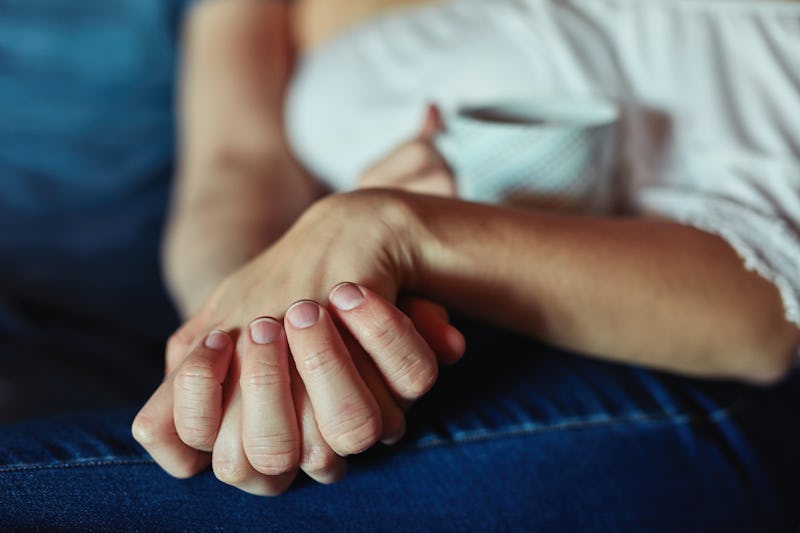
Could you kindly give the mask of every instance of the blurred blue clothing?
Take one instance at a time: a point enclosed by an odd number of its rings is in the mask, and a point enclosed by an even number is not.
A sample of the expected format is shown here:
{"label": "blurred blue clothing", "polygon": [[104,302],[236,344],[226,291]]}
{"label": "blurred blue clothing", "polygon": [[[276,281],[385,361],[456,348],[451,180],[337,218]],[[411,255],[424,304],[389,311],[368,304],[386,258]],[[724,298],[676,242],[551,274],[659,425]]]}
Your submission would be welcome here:
{"label": "blurred blue clothing", "polygon": [[66,2],[47,0],[1,0],[0,5],[0,421],[81,407],[128,403],[143,397],[158,382],[161,371],[164,340],[178,322],[159,279],[158,252],[172,170],[174,135],[172,104],[178,29],[184,2],[155,0],[85,0]]}

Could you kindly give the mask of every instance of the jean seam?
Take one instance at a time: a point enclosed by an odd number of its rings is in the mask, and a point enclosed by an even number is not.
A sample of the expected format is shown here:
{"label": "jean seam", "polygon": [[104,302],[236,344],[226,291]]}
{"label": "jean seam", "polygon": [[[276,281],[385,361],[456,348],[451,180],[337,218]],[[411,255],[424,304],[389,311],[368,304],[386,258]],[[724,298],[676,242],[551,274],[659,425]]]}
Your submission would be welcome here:
{"label": "jean seam", "polygon": [[[641,413],[636,415],[597,420],[582,419],[536,427],[502,431],[462,437],[444,438],[417,444],[407,444],[401,448],[410,451],[423,450],[458,445],[499,440],[524,436],[623,425],[662,423],[666,422],[675,425],[697,425],[715,423],[728,419],[742,402],[742,398],[727,406],[702,415],[694,413],[675,414],[651,414]],[[64,462],[8,465],[0,467],[0,473],[44,470],[110,466],[157,465],[153,459],[109,459],[92,458]]]}
{"label": "jean seam", "polygon": [[597,420],[587,420],[587,416],[581,419],[529,428],[523,428],[479,434],[473,434],[462,437],[454,436],[450,438],[439,438],[432,441],[415,444],[408,444],[404,447],[410,450],[421,450],[463,444],[492,441],[531,435],[599,428],[610,426],[625,425],[667,423],[674,425],[700,425],[717,423],[730,418],[741,405],[744,399],[740,398],[726,406],[704,414],[695,413],[671,414],[662,413],[656,414],[639,413],[635,415]]}
{"label": "jean seam", "polygon": [[0,467],[0,473],[57,469],[64,469],[88,467],[109,466],[148,465],[156,465],[155,461],[151,459],[94,459],[77,460],[65,462],[51,463],[22,464],[10,465]]}

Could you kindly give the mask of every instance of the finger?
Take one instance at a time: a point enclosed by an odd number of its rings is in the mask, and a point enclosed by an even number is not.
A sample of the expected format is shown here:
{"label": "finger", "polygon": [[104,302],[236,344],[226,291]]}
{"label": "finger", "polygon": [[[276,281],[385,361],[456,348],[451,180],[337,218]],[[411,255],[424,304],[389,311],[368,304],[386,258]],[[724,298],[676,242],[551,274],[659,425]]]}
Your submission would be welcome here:
{"label": "finger", "polygon": [[381,161],[368,169],[360,176],[358,185],[360,188],[369,187],[385,187],[394,185],[404,178],[412,177],[430,168],[441,167],[445,165],[441,156],[433,145],[429,141],[415,140],[401,146]]}
{"label": "finger", "polygon": [[165,376],[171,374],[183,361],[189,353],[194,342],[194,336],[189,334],[189,330],[184,327],[180,328],[167,339],[165,359]]}
{"label": "finger", "polygon": [[229,367],[233,350],[233,342],[226,332],[214,331],[209,334],[202,343],[195,347],[171,376],[173,387],[173,412],[175,427],[180,438],[186,445],[201,451],[211,451],[220,423],[222,412],[222,386]]}
{"label": "finger", "polygon": [[381,421],[376,401],[360,376],[328,312],[314,301],[300,301],[288,309],[286,316],[286,331],[291,351],[299,374],[305,384],[321,434],[326,441],[336,453],[343,456],[362,452],[377,442],[382,432]]}
{"label": "finger", "polygon": [[448,167],[432,142],[433,138],[444,130],[444,124],[440,111],[436,105],[432,104],[426,108],[421,129],[415,139],[402,145],[380,161],[370,166],[358,179],[358,187],[381,187],[392,186],[401,178],[415,175],[427,169],[437,166]]}
{"label": "finger", "polygon": [[399,299],[398,306],[412,321],[416,329],[436,354],[439,364],[444,365],[454,364],[463,356],[466,346],[466,342],[461,332],[450,324],[446,309],[440,305],[424,298],[410,296],[406,296]]}
{"label": "finger", "polygon": [[350,283],[341,283],[331,291],[329,298],[337,317],[372,358],[392,392],[399,398],[408,401],[416,400],[424,394],[433,386],[438,374],[438,366],[434,353],[418,332],[409,318],[393,305],[375,293],[363,287]]}
{"label": "finger", "polygon": [[335,453],[325,441],[320,433],[310,400],[302,380],[293,365],[291,364],[293,396],[301,433],[301,439],[300,468],[311,478],[320,483],[329,484],[336,482],[344,476],[346,469],[346,464],[344,459]]}
{"label": "finger", "polygon": [[397,307],[408,314],[409,311],[414,312],[423,312],[431,315],[431,318],[440,320],[448,324],[450,323],[450,316],[448,310],[442,305],[426,298],[406,294],[398,297]]}
{"label": "finger", "polygon": [[436,168],[408,178],[404,178],[396,182],[397,186],[402,189],[411,192],[452,198],[456,196],[457,192],[455,180],[449,170],[441,168]]}
{"label": "finger", "polygon": [[419,134],[419,138],[425,140],[430,140],[443,130],[444,126],[442,117],[439,108],[434,104],[429,104],[426,108],[424,116],[422,129]]}
{"label": "finger", "polygon": [[381,442],[388,445],[395,444],[404,436],[406,427],[404,410],[410,406],[409,402],[397,401],[385,381],[383,377],[369,356],[349,332],[345,331],[342,336],[360,375],[371,392],[379,407],[382,429]]}
{"label": "finger", "polygon": [[196,450],[186,445],[178,435],[173,418],[173,401],[172,380],[168,379],[160,386],[137,415],[132,423],[132,434],[135,440],[141,444],[161,468],[171,475],[178,478],[188,478],[198,473],[207,467],[211,460],[210,454]]}
{"label": "finger", "polygon": [[279,475],[296,469],[299,461],[300,438],[292,395],[288,359],[288,348],[281,324],[272,318],[261,318],[252,323],[242,345],[240,382],[243,410],[243,443],[247,458],[256,471],[268,475]]}
{"label": "finger", "polygon": [[[243,407],[240,387],[233,386],[228,392],[229,398],[225,405],[224,413],[218,436],[213,449],[212,466],[215,476],[221,481],[251,494],[263,496],[276,496],[288,489],[296,475],[296,471],[292,471],[276,476],[269,476],[260,473],[251,465],[244,449],[242,435]],[[232,367],[233,379],[232,384],[238,382],[240,373],[237,362]]]}
{"label": "finger", "polygon": [[188,355],[192,347],[199,342],[199,339],[207,333],[213,327],[208,327],[208,319],[209,311],[205,308],[185,323],[168,339],[165,357],[165,375],[169,375],[172,371],[178,367]]}

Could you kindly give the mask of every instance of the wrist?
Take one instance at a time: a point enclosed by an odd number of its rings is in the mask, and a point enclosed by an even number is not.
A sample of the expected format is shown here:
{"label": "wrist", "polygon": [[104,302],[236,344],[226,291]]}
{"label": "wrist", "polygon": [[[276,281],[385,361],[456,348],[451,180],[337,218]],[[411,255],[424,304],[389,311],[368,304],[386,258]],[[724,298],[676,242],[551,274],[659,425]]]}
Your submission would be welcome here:
{"label": "wrist", "polygon": [[[224,253],[214,253],[213,247],[205,248],[190,245],[187,239],[179,239],[174,236],[166,240],[162,256],[162,268],[163,278],[168,292],[176,308],[185,320],[196,312],[211,293],[228,274],[236,269],[242,261]],[[219,245],[215,248],[221,249]]]}
{"label": "wrist", "polygon": [[[467,272],[461,272],[460,268],[465,266],[463,244],[469,240],[465,234],[473,230],[468,216],[465,220],[461,215],[468,204],[456,199],[404,192],[398,192],[395,198],[396,205],[389,206],[387,220],[394,233],[400,236],[401,250],[403,255],[406,275],[403,287],[407,291],[427,296],[439,295],[443,282],[452,277],[459,277]],[[453,218],[458,219],[455,225],[450,222]]]}
{"label": "wrist", "polygon": [[[360,248],[370,250],[369,255],[379,259],[392,276],[398,290],[413,291],[416,286],[421,262],[421,253],[427,236],[416,205],[417,195],[395,190],[377,189],[365,189],[330,195],[316,202],[309,210],[307,217],[316,223],[325,224],[328,219],[331,227],[343,227],[338,223],[343,219],[347,220],[346,228],[354,233],[353,238]],[[378,252],[377,257],[372,252]]]}

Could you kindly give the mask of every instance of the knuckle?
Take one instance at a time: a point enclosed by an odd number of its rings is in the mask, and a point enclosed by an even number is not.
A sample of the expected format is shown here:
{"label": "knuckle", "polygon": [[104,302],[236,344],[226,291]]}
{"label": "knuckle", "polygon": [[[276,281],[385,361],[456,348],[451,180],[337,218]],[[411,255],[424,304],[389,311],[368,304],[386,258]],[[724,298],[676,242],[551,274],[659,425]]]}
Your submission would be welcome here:
{"label": "knuckle", "polygon": [[294,479],[294,477],[280,482],[274,482],[266,481],[260,489],[254,492],[255,495],[266,497],[275,497],[279,496],[287,491]]}
{"label": "knuckle", "polygon": [[240,383],[245,392],[258,392],[271,389],[277,386],[288,384],[289,380],[288,368],[278,361],[261,360],[249,362],[243,371],[240,379]]}
{"label": "knuckle", "polygon": [[144,447],[157,443],[159,440],[157,429],[157,425],[153,419],[149,416],[141,412],[135,417],[131,428],[133,438]]}
{"label": "knuckle", "polygon": [[255,486],[251,483],[249,487],[244,488],[246,491],[259,496],[270,497],[275,497],[280,495],[287,491],[297,476],[297,470],[280,476],[265,476],[258,480]]}
{"label": "knuckle", "polygon": [[222,482],[233,486],[240,485],[247,481],[249,476],[249,472],[244,463],[231,457],[214,454],[212,461],[212,469],[216,478]]}
{"label": "knuckle", "polygon": [[178,479],[188,479],[192,477],[197,474],[200,470],[197,466],[189,462],[182,462],[171,467],[170,475]]}
{"label": "knuckle", "polygon": [[418,353],[408,352],[398,358],[399,362],[392,375],[388,376],[389,381],[395,385],[403,397],[416,399],[428,392],[433,386],[438,376],[438,369],[436,365],[425,358],[420,357]]}
{"label": "knuckle", "polygon": [[251,464],[255,470],[264,475],[275,476],[281,475],[290,472],[297,466],[296,461],[292,454],[274,455],[267,455],[259,454],[250,459]]}
{"label": "knuckle", "polygon": [[377,320],[373,325],[364,332],[365,337],[364,341],[368,343],[373,350],[389,352],[397,342],[407,337],[413,328],[413,324],[408,316],[402,313],[392,313],[391,316],[386,317],[381,320]]}
{"label": "knuckle", "polygon": [[313,446],[305,450],[301,459],[301,466],[304,471],[308,473],[319,473],[328,472],[338,468],[338,462],[342,459],[329,448],[325,446]]}
{"label": "knuckle", "polygon": [[206,456],[199,453],[184,456],[176,461],[172,461],[168,464],[160,465],[172,476],[179,479],[187,479],[192,477],[202,471],[207,467]]}
{"label": "knuckle", "polygon": [[434,384],[438,376],[438,369],[432,358],[426,357],[418,351],[408,346],[414,327],[412,320],[406,314],[401,314],[386,319],[378,324],[372,331],[365,333],[368,340],[364,341],[369,344],[369,351],[380,354],[384,359],[391,359],[391,371],[387,378],[405,397],[416,398],[426,393]]}
{"label": "knuckle", "polygon": [[176,420],[176,429],[181,440],[190,447],[202,450],[210,450],[213,446],[216,436],[218,426],[216,417],[211,416],[200,413],[185,413]]}
{"label": "knuckle", "polygon": [[380,418],[371,408],[351,402],[345,402],[331,422],[321,424],[320,431],[330,446],[337,454],[342,456],[361,453],[376,443],[382,434],[382,426]]}
{"label": "knuckle", "polygon": [[299,444],[293,435],[287,433],[247,439],[244,444],[247,457],[254,469],[265,475],[280,475],[291,471],[298,466],[297,451]]}
{"label": "knuckle", "polygon": [[300,466],[303,471],[314,479],[323,483],[332,483],[339,480],[343,476],[342,459],[331,450],[325,446],[315,446],[310,448],[304,453]]}
{"label": "knuckle", "polygon": [[338,373],[342,367],[342,363],[336,355],[336,351],[330,342],[323,342],[321,346],[314,350],[308,351],[299,355],[301,368],[312,377],[318,377]]}
{"label": "knuckle", "polygon": [[176,374],[173,386],[176,397],[175,404],[175,425],[181,440],[190,447],[201,449],[210,449],[215,439],[219,421],[214,393],[221,389],[221,385],[214,375],[213,371],[210,367],[200,364],[195,364],[182,369]]}
{"label": "knuckle", "polygon": [[221,386],[221,385],[210,365],[197,362],[181,368],[175,376],[174,386],[178,394],[182,393],[187,395],[189,399],[196,399],[197,394],[201,394]]}

